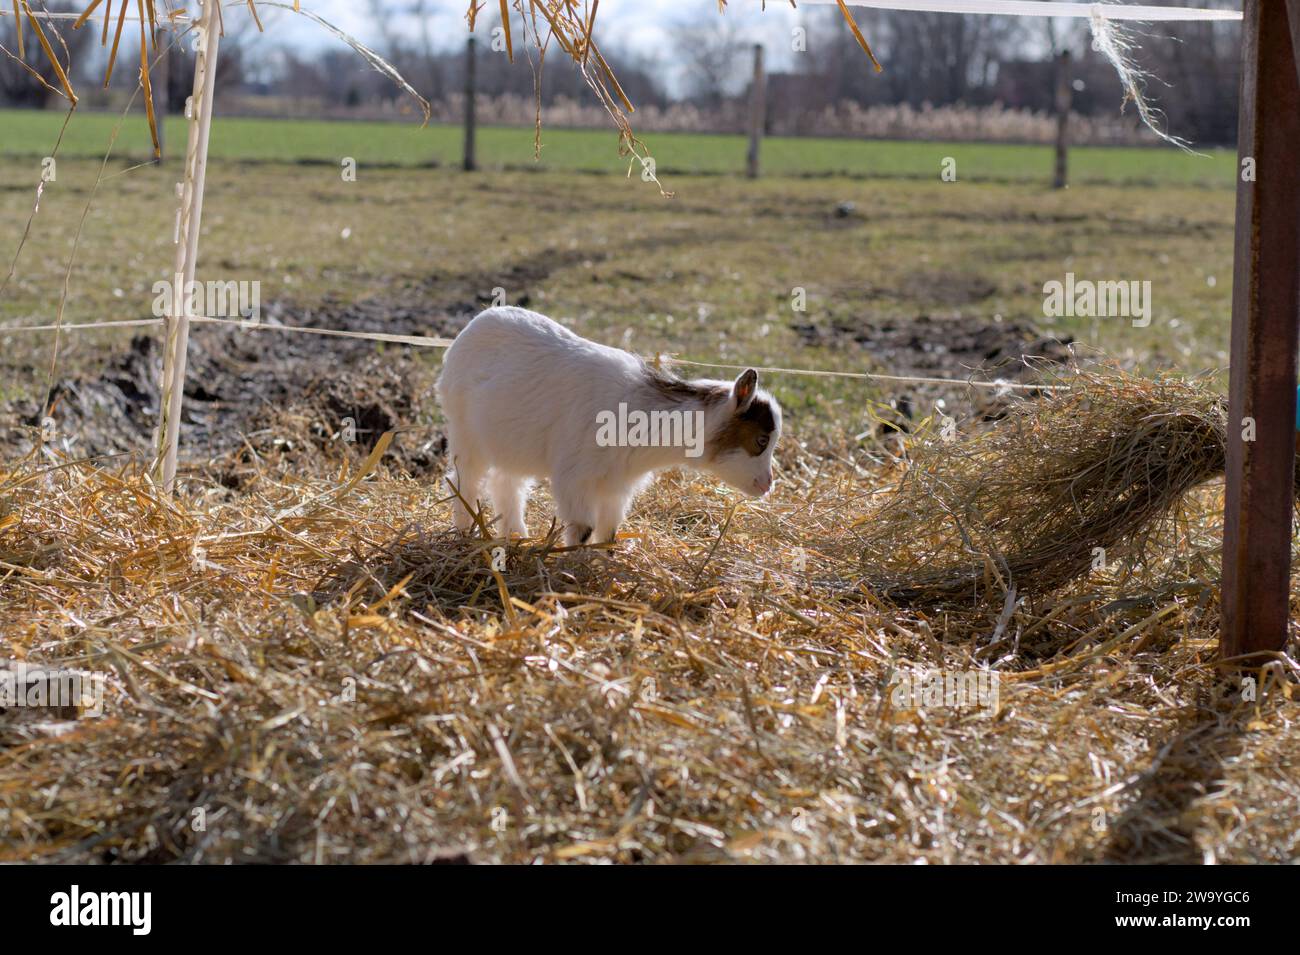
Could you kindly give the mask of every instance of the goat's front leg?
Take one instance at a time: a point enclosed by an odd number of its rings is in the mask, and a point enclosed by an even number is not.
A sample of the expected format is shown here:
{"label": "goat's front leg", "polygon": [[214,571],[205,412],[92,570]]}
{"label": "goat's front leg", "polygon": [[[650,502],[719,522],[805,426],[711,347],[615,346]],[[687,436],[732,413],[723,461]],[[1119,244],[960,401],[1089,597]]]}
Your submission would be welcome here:
{"label": "goat's front leg", "polygon": [[566,475],[555,474],[552,479],[552,492],[555,499],[557,520],[564,526],[564,542],[566,546],[575,546],[592,542],[593,534],[597,520],[593,505],[597,497],[594,489],[588,482],[576,481]]}
{"label": "goat's front leg", "polygon": [[625,519],[629,502],[627,498],[622,496],[610,496],[597,501],[595,509],[596,517],[591,537],[593,543],[611,543],[615,541],[618,529]]}

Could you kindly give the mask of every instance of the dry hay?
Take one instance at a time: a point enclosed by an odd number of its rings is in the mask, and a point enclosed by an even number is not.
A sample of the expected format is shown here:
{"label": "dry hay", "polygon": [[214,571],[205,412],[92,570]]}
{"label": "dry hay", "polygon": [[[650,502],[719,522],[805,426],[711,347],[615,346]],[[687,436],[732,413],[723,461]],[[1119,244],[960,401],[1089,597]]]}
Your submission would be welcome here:
{"label": "dry hay", "polygon": [[1001,596],[1015,588],[1046,594],[1127,552],[1141,562],[1144,548],[1189,491],[1224,472],[1227,406],[1207,384],[1179,379],[1146,380],[1118,373],[1078,372],[1053,380],[1066,387],[1014,405],[1002,424],[961,442],[935,426],[921,441],[895,497],[864,529],[864,561],[883,570],[872,578],[873,587],[884,595],[905,602],[969,602],[982,596]]}
{"label": "dry hay", "polygon": [[[79,861],[1024,861],[1286,861],[1300,856],[1293,663],[1283,660],[1252,702],[1216,668],[1216,488],[1193,490],[1139,561],[1003,606],[894,610],[863,589],[862,533],[898,509],[879,505],[896,475],[851,445],[789,440],[780,452],[781,480],[770,503],[743,503],[707,482],[669,474],[639,507],[617,548],[564,551],[545,539],[511,549],[493,566],[495,543],[446,534],[448,512],[434,485],[393,475],[371,458],[278,459],[272,444],[236,493],[191,468],[176,499],[157,496],[138,465],[26,461],[0,480],[0,630],[8,657],[109,674],[103,717],[68,720],[12,708],[0,716],[0,852],[6,860]],[[890,680],[923,670],[997,672],[1000,689],[996,716],[962,708],[896,706]],[[1118,381],[1094,411],[1185,399],[1183,385]],[[987,456],[1010,433],[1051,440],[1015,419],[976,443]],[[1155,460],[1191,459],[1182,445],[1163,445]],[[1211,409],[1194,404],[1187,436]],[[1046,413],[1081,408],[1067,395]]]}

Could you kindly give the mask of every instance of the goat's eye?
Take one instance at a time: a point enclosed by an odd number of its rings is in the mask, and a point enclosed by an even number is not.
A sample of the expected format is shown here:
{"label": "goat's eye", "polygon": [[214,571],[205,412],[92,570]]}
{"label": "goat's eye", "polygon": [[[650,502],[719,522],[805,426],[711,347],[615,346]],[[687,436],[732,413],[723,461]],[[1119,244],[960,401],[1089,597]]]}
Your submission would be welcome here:
{"label": "goat's eye", "polygon": [[769,435],[762,435],[757,440],[757,445],[760,452],[766,450],[769,442]]}

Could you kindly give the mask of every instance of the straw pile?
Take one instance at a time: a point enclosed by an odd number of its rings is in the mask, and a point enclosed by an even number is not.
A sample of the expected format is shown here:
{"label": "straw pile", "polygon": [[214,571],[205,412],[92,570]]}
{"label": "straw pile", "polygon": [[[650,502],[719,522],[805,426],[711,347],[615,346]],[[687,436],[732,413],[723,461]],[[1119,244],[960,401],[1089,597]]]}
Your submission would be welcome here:
{"label": "straw pile", "polygon": [[[107,674],[103,717],[71,720],[37,710],[0,713],[0,857],[44,861],[927,861],[1285,861],[1300,854],[1292,673],[1273,673],[1252,702],[1215,672],[1216,489],[1192,490],[1139,562],[1001,608],[891,609],[863,586],[864,527],[913,520],[899,498],[881,508],[897,475],[849,444],[812,437],[783,443],[779,489],[771,502],[743,503],[707,482],[669,474],[646,496],[617,547],[563,551],[546,538],[513,548],[447,534],[448,508],[435,485],[388,470],[384,451],[284,458],[269,444],[234,491],[192,465],[176,500],[160,499],[137,464],[25,461],[0,478],[0,638],[12,658]],[[1115,446],[1136,458],[1149,409],[1188,400],[1183,385],[1119,381],[1088,399],[1061,395],[1045,411],[1112,417]],[[995,711],[897,705],[890,683],[928,670],[995,673],[1001,689]],[[1144,457],[1177,484],[1211,467],[1192,447],[1212,409],[1196,404],[1174,443],[1157,440]],[[969,466],[994,460],[1010,435],[1052,440],[1016,418],[973,444]],[[979,542],[1021,540],[985,513]],[[920,459],[903,482],[940,480]],[[952,567],[972,560],[970,549],[932,556]],[[1074,464],[1087,460],[1084,430],[1073,431]],[[1126,513],[1152,517],[1156,501]],[[1071,562],[1053,554],[1046,572]]]}
{"label": "straw pile", "polygon": [[906,602],[968,601],[993,594],[999,601],[1011,588],[1047,593],[1128,551],[1141,562],[1144,549],[1187,492],[1224,472],[1227,403],[1206,385],[1172,378],[1154,381],[1117,374],[1090,372],[1070,375],[1068,390],[1046,392],[1041,400],[1015,405],[1000,426],[964,441],[946,440],[937,433],[920,446],[894,500],[864,528],[864,558],[868,565],[885,567],[873,583],[883,595]]}

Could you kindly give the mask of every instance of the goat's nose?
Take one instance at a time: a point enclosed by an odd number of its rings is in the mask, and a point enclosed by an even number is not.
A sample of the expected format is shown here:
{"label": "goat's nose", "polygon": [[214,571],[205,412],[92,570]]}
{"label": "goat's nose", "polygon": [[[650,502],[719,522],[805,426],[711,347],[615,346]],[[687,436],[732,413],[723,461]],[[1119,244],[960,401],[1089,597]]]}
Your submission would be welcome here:
{"label": "goat's nose", "polygon": [[765,495],[770,489],[772,485],[772,479],[770,475],[763,477],[755,478],[754,482],[754,486],[759,495]]}

